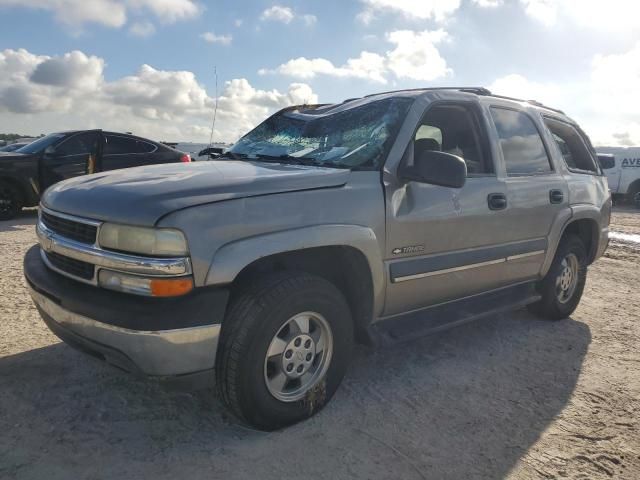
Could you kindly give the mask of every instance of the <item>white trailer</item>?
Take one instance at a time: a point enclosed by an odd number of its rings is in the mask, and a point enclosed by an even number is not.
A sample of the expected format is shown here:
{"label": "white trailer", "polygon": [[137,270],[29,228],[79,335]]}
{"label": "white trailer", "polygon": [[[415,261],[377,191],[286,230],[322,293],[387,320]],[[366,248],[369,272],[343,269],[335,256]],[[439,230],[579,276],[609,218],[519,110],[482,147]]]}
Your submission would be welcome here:
{"label": "white trailer", "polygon": [[596,149],[598,154],[611,154],[614,158],[614,162],[607,162],[605,159],[600,161],[603,171],[607,176],[609,187],[615,198],[623,198],[634,204],[640,209],[640,147],[599,147]]}

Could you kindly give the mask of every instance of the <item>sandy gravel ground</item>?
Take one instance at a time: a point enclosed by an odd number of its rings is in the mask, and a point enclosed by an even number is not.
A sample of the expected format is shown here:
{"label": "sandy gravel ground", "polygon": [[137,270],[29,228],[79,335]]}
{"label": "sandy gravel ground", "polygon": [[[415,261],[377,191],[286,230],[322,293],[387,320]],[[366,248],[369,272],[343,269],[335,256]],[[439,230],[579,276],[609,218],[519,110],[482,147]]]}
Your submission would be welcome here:
{"label": "sandy gravel ground", "polygon": [[[40,479],[165,478],[197,479],[376,478],[411,479],[579,479],[640,478],[640,248],[615,243],[605,257],[590,268],[588,285],[580,307],[571,319],[549,324],[521,311],[477,322],[402,346],[376,351],[358,349],[351,370],[332,402],[314,419],[276,433],[255,432],[242,427],[226,414],[210,390],[190,392],[133,379],[60,343],[42,324],[23,286],[21,256],[34,241],[35,212],[31,211],[0,227],[0,478]],[[640,234],[640,212],[629,210],[614,213],[613,229]]]}

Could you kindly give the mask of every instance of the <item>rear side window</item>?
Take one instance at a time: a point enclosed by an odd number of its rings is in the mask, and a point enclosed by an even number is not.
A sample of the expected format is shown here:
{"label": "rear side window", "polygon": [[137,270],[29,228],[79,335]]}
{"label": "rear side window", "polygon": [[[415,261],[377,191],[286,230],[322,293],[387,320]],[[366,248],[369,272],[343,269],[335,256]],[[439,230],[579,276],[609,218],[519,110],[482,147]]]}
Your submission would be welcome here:
{"label": "rear side window", "polygon": [[568,123],[545,117],[544,119],[545,123],[551,132],[569,169],[585,171],[597,174],[598,170],[592,154],[582,137],[574,127]]}
{"label": "rear side window", "polygon": [[532,119],[526,113],[508,109],[492,107],[491,114],[497,130],[501,148],[504,158],[508,175],[531,175],[548,173],[552,171],[551,165],[541,136]]}
{"label": "rear side window", "polygon": [[105,155],[142,153],[148,153],[153,152],[156,148],[156,146],[150,143],[138,139],[114,135],[106,135]]}

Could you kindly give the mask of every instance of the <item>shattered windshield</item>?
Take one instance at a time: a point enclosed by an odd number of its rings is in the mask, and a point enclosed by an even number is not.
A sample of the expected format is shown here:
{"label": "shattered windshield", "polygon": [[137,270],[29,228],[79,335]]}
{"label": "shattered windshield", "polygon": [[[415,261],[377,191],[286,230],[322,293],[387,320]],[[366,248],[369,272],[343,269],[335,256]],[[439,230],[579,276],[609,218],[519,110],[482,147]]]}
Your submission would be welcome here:
{"label": "shattered windshield", "polygon": [[273,115],[238,141],[225,155],[237,159],[261,160],[344,168],[355,168],[368,170],[380,168],[413,99],[409,98],[395,97],[372,102],[350,108],[343,106],[288,110]]}

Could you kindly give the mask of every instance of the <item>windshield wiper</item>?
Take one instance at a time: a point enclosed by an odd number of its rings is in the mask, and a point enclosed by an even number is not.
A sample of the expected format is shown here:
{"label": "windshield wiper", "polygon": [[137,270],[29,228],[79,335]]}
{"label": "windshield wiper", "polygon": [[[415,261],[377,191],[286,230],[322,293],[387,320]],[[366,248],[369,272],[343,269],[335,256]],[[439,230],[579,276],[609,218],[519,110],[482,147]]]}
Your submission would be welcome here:
{"label": "windshield wiper", "polygon": [[308,157],[297,157],[286,154],[278,155],[256,154],[256,157],[263,160],[271,161],[275,163],[289,163],[301,165],[321,165],[318,161],[312,158]]}

